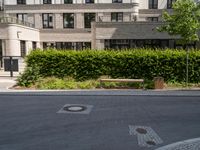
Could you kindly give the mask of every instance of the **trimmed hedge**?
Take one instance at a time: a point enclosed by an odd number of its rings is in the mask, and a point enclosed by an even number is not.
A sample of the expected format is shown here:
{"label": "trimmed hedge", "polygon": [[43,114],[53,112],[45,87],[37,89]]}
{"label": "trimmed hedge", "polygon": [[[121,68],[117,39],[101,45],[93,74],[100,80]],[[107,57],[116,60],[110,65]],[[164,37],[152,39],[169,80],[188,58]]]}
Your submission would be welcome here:
{"label": "trimmed hedge", "polygon": [[[95,79],[101,77],[99,76],[107,75],[113,78],[142,78],[150,80],[157,76],[161,76],[164,77],[165,81],[174,81],[181,82],[185,81],[186,67],[186,52],[182,50],[158,50],[138,49],[133,50],[117,51],[90,50],[78,51],[63,51],[51,50],[43,51],[39,50],[33,51],[28,55],[26,61],[28,67],[39,66],[40,75],[44,77],[51,76],[62,78],[66,76],[72,77],[78,80]],[[189,81],[194,83],[198,83],[200,78],[200,51],[190,50],[189,71]]]}

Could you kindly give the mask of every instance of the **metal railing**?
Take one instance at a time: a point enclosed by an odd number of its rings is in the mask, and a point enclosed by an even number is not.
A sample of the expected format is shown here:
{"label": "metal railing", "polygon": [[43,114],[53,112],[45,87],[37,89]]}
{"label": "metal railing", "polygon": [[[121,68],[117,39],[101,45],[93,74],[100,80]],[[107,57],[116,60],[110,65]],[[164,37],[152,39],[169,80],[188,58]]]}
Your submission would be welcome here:
{"label": "metal railing", "polygon": [[19,20],[19,19],[11,17],[0,17],[0,23],[12,23],[22,25],[33,28],[35,27],[35,25],[31,23]]}

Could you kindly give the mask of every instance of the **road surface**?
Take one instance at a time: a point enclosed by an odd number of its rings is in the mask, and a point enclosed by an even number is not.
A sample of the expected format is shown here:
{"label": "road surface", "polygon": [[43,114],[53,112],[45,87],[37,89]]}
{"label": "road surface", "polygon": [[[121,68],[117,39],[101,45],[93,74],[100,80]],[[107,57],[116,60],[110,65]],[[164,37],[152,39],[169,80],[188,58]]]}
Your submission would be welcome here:
{"label": "road surface", "polygon": [[67,94],[54,94],[50,93],[42,94],[33,94],[29,93],[23,94],[18,93],[12,94],[0,94],[0,150],[153,150],[163,146],[181,141],[200,137],[200,97],[191,95],[185,96],[169,95],[116,95],[112,94],[102,95],[100,91],[97,95],[93,94],[76,94],[76,91],[73,95]]}

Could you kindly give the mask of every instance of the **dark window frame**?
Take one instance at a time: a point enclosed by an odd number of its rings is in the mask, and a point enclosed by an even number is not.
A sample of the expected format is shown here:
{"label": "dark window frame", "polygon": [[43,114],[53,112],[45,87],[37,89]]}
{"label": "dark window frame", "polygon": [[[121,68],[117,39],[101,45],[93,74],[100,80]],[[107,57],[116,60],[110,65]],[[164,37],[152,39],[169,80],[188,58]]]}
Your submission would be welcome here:
{"label": "dark window frame", "polygon": [[20,43],[20,45],[21,57],[25,57],[26,55],[26,41],[21,40]]}
{"label": "dark window frame", "polygon": [[95,0],[85,0],[85,3],[88,4],[94,4],[95,2]]}
{"label": "dark window frame", "polygon": [[167,0],[167,9],[172,9],[173,3],[176,1],[174,0]]}
{"label": "dark window frame", "polygon": [[112,3],[123,3],[123,0],[112,0]]}
{"label": "dark window frame", "polygon": [[[16,15],[17,19],[25,23],[26,22],[28,21],[26,19],[28,18],[25,18],[29,16],[24,17],[26,16],[24,15],[29,15],[26,13],[17,13]],[[22,19],[19,18],[20,14],[22,17]]]}
{"label": "dark window frame", "polygon": [[73,4],[73,0],[64,0],[64,4]]}
{"label": "dark window frame", "polygon": [[43,0],[43,4],[52,4],[52,0]]}
{"label": "dark window frame", "polygon": [[96,21],[96,13],[84,13],[84,28],[91,28],[91,22]]}
{"label": "dark window frame", "polygon": [[[158,0],[149,0],[149,9],[158,9]],[[150,3],[151,2],[153,3]]]}
{"label": "dark window frame", "polygon": [[[64,13],[63,16],[63,28],[74,28],[74,27],[75,21],[74,23],[75,18],[75,14],[73,13]],[[65,23],[65,22],[69,21],[68,22],[72,21],[72,23],[66,24]],[[70,20],[71,15],[72,16],[73,14],[73,20]],[[65,20],[65,19],[69,19],[69,20]]]}
{"label": "dark window frame", "polygon": [[152,22],[158,22],[159,20],[159,18],[157,17],[147,17],[147,21]]}
{"label": "dark window frame", "polygon": [[[123,18],[125,18],[123,16],[123,12],[112,12],[111,15],[111,22],[123,22]],[[121,18],[121,19],[120,20],[120,18]]]}
{"label": "dark window frame", "polygon": [[26,0],[17,0],[17,4],[19,4],[22,5],[20,4],[25,5],[26,4]]}
{"label": "dark window frame", "polygon": [[[42,15],[43,28],[53,28],[53,13],[44,13]],[[45,21],[47,21],[47,26],[45,27]],[[45,20],[45,15],[47,15],[47,20]],[[50,17],[52,17],[52,21],[50,20]],[[52,23],[52,26],[49,24]],[[51,15],[51,16],[50,16]]]}
{"label": "dark window frame", "polygon": [[33,41],[32,44],[32,49],[35,50],[37,49],[37,42]]}

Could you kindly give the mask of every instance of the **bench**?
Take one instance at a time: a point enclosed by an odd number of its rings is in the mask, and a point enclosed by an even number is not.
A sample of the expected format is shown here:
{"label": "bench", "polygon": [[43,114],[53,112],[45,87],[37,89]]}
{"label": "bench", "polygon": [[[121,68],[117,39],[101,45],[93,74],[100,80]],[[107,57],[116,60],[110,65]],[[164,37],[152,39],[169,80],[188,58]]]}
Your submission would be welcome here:
{"label": "bench", "polygon": [[100,86],[101,86],[103,82],[125,82],[138,83],[142,83],[143,88],[144,90],[144,79],[100,79]]}

